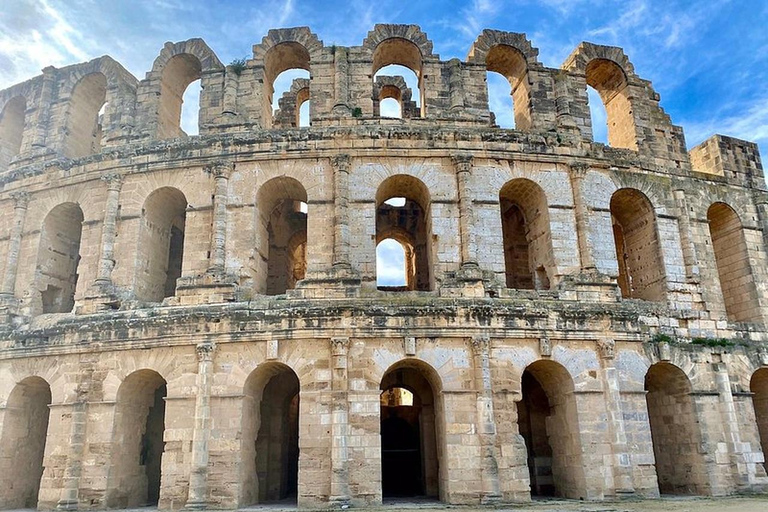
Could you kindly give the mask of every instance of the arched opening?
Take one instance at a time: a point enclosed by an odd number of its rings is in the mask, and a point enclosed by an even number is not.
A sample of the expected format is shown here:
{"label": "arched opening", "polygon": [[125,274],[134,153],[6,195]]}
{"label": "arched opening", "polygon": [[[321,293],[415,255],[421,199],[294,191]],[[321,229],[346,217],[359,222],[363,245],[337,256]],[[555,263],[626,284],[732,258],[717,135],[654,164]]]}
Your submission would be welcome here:
{"label": "arched opening", "polygon": [[102,126],[99,119],[99,114],[102,107],[106,102],[107,79],[102,73],[92,73],[81,78],[74,88],[70,100],[67,122],[64,149],[66,156],[74,159],[100,152],[102,135]]}
{"label": "arched opening", "polygon": [[397,96],[392,96],[384,97],[380,102],[380,117],[399,118],[403,118],[402,110],[399,93]]}
{"label": "arched opening", "polygon": [[240,506],[286,500],[295,502],[298,494],[299,430],[300,384],[296,373],[287,366],[279,363],[266,363],[252,372],[245,384],[242,426],[242,462]]}
{"label": "arched opening", "polygon": [[612,217],[614,238],[619,271],[618,282],[623,297],[642,299],[652,301],[663,301],[666,293],[666,277],[657,230],[655,213],[652,205],[646,196],[638,190],[625,188],[614,193],[610,202],[610,209]]}
{"label": "arched opening", "polygon": [[753,394],[752,398],[761,446],[763,454],[768,454],[768,368],[759,368],[753,375],[750,381],[750,390]]}
{"label": "arched opening", "polygon": [[[310,56],[308,50],[298,42],[283,42],[274,46],[267,51],[264,57],[264,117],[268,127],[272,126],[274,114],[279,107],[279,100],[285,92],[289,91],[295,80],[308,79],[311,89]],[[300,105],[297,101],[296,110],[298,111]]]}
{"label": "arched opening", "polygon": [[599,93],[592,86],[587,86],[587,97],[592,126],[592,135],[593,141],[607,145],[609,145],[608,132],[608,117],[605,106]]}
{"label": "arched opening", "polygon": [[25,124],[26,100],[23,96],[16,96],[8,101],[0,113],[0,169],[5,169],[14,157],[19,154],[22,146],[22,142]]}
{"label": "arched opening", "polygon": [[43,222],[38,253],[37,273],[42,309],[42,313],[66,313],[72,311],[78,276],[82,227],[84,216],[80,207],[74,203],[63,203],[52,209]]}
{"label": "arched opening", "polygon": [[44,469],[44,454],[49,421],[49,406],[51,402],[51,390],[47,382],[39,377],[28,377],[17,384],[10,393],[5,409],[0,440],[0,506],[5,509],[37,509],[40,484]]}
{"label": "arched opening", "polygon": [[[637,150],[637,140],[636,131],[626,74],[619,65],[612,61],[605,59],[593,59],[587,66],[585,72],[587,85],[595,90],[605,108],[607,127],[607,141],[613,147]],[[593,129],[598,120],[593,119]],[[591,105],[593,109],[596,101],[592,101]]]}
{"label": "arched opening", "polygon": [[419,48],[412,42],[402,38],[390,38],[378,44],[373,54],[373,64],[372,68],[373,84],[375,89],[377,80],[381,77],[402,78],[410,90],[419,92],[415,94],[413,100],[421,115],[415,117],[425,117],[426,108],[424,100],[422,63],[423,57]]}
{"label": "arched opening", "polygon": [[519,178],[506,183],[500,191],[500,204],[506,276],[506,283],[508,288],[545,290],[550,288],[550,273],[555,269],[547,200],[544,192],[539,185],[527,179]]}
{"label": "arched opening", "polygon": [[691,393],[692,389],[689,379],[681,369],[669,363],[660,362],[651,366],[646,374],[645,381],[646,398],[659,490],[663,494],[678,494],[701,495],[708,494],[708,482],[704,458],[700,451],[701,435]]}
{"label": "arched opening", "polygon": [[486,76],[490,109],[495,116],[496,124],[504,128],[516,128],[520,130],[527,130],[532,129],[530,87],[527,62],[523,54],[517,49],[507,45],[496,45],[489,50],[486,56]]}
{"label": "arched opening", "polygon": [[202,80],[198,79],[191,82],[183,93],[182,100],[180,123],[181,129],[183,133],[189,136],[199,135],[199,126],[200,98],[202,90]]}
{"label": "arched opening", "polygon": [[[200,60],[196,56],[182,52],[170,58],[167,62],[162,72],[158,113],[158,139],[165,139],[187,136],[181,127],[183,106],[185,98],[190,98],[194,104],[194,87],[190,97],[184,95],[191,83],[201,79],[202,67]],[[192,118],[199,116],[199,107],[197,112],[185,109],[185,125],[193,127],[198,125]]]}
{"label": "arched opening", "polygon": [[119,387],[116,400],[113,439],[111,450],[112,456],[106,493],[106,507],[111,508],[127,508],[158,504],[161,492],[162,468],[162,458],[164,450],[165,412],[165,400],[167,396],[167,383],[159,374],[151,370],[139,370],[127,376]]}
{"label": "arched opening", "polygon": [[258,194],[257,201],[259,208],[259,220],[257,230],[258,247],[264,248],[262,253],[266,268],[266,279],[262,286],[267,295],[278,295],[295,288],[297,282],[305,277],[307,265],[307,193],[303,186],[295,179],[283,176],[271,179],[262,186]]}
{"label": "arched opening", "polygon": [[380,289],[407,289],[409,280],[413,278],[415,270],[412,247],[409,252],[405,246],[394,238],[388,238],[383,240],[377,245],[376,260],[376,265],[377,287]]}
{"label": "arched opening", "polygon": [[147,198],[142,209],[140,241],[138,246],[137,267],[136,294],[139,299],[154,302],[158,302],[175,294],[176,282],[181,275],[184,252],[184,244],[187,200],[182,192],[171,187],[163,187],[152,192]]}
{"label": "arched opening", "polygon": [[725,203],[717,202],[710,206],[707,213],[707,217],[718,274],[727,316],[729,320],[737,322],[761,322],[761,317],[756,288],[752,274],[747,246],[741,222],[735,211]]}
{"label": "arched opening", "polygon": [[433,370],[417,362],[407,361],[390,368],[382,379],[380,400],[382,480],[383,499],[420,496],[438,499],[440,493],[440,463],[442,450],[441,435],[437,419],[442,414],[439,381]]}
{"label": "arched opening", "polygon": [[299,90],[296,95],[297,113],[296,125],[299,127],[310,127],[310,92],[308,87]]}
{"label": "arched opening", "polygon": [[554,496],[583,500],[586,496],[586,484],[582,459],[582,449],[579,439],[578,412],[573,394],[574,386],[569,373],[563,366],[553,361],[541,360],[529,365],[523,373],[521,383],[522,399],[517,403],[518,425],[519,431],[525,441],[532,496]]}
{"label": "arched opening", "polygon": [[424,183],[413,177],[405,175],[396,175],[388,178],[379,186],[376,196],[376,241],[377,245],[386,239],[393,239],[403,246],[405,253],[404,257],[406,281],[404,288],[397,289],[425,291],[431,290],[433,286],[431,267],[432,256],[431,239],[431,202],[429,193]]}

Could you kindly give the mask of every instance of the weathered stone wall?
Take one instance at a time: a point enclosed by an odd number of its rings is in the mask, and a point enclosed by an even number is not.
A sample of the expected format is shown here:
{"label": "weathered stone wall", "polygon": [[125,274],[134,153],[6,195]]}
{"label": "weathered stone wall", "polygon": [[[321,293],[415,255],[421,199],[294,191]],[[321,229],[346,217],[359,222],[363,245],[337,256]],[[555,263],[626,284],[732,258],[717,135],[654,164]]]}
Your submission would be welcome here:
{"label": "weathered stone wall", "polygon": [[[202,39],[166,44],[146,77],[139,81],[108,57],[55,70],[0,92],[0,508],[95,509],[158,504],[160,508],[232,508],[291,497],[302,507],[379,504],[388,496],[399,453],[410,452],[411,492],[457,504],[526,501],[538,493],[587,499],[667,493],[725,494],[765,490],[768,485],[764,464],[768,426],[768,260],[768,198],[756,145],[718,135],[686,154],[682,129],[671,124],[649,83],[638,77],[621,49],[582,43],[559,70],[544,67],[524,34],[484,30],[463,60],[441,61],[426,35],[415,25],[376,25],[359,47],[327,47],[307,28],[270,30],[242,69],[223,66]],[[411,283],[402,289],[377,287],[376,245],[387,236],[409,246]],[[510,84],[517,130],[492,126],[485,80],[488,71],[503,74]],[[201,80],[200,136],[187,137],[178,126],[183,90],[197,78]],[[609,111],[610,145],[594,144],[585,88],[596,87]],[[295,83],[272,116],[273,82],[282,70],[306,69],[312,78]],[[392,63],[414,70],[420,89],[410,91],[399,77],[374,81],[375,72]],[[381,394],[399,387],[414,394],[414,406],[381,404]],[[404,119],[380,118],[378,100],[399,96]],[[297,108],[308,97],[311,126],[298,128]],[[397,428],[415,442],[398,451]],[[385,203],[403,197],[404,207]]]}

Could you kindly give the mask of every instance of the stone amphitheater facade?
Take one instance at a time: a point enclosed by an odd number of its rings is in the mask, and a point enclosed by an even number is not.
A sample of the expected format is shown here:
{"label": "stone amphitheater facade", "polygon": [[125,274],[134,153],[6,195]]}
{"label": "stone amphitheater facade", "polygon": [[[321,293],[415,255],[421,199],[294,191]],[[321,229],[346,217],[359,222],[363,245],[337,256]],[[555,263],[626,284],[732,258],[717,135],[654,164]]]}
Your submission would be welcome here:
{"label": "stone amphitheater facade", "polygon": [[[326,46],[307,27],[270,30],[244,65],[224,66],[202,39],[166,44],[142,81],[109,57],[56,69],[0,92],[0,508],[101,509],[157,504],[161,508],[231,508],[294,498],[300,507],[377,505],[390,496],[423,496],[454,504],[528,501],[533,494],[597,500],[611,497],[760,492],[768,486],[763,453],[768,447],[768,196],[756,144],[718,135],[687,152],[683,132],[664,112],[650,83],[637,76],[622,49],[582,42],[559,69],[545,68],[525,35],[484,29],[463,60],[441,60],[418,25],[376,25],[359,47]],[[407,282],[403,287],[376,287],[376,244],[389,237],[405,247]],[[499,72],[511,82],[516,129],[497,128],[488,107],[486,71]],[[195,79],[202,80],[198,136],[189,137],[179,128],[183,91]],[[593,142],[587,86],[598,90],[607,111],[609,145]],[[296,81],[272,112],[274,78],[292,67],[307,70],[312,78]],[[376,71],[389,64],[405,65],[419,76],[418,92],[396,77],[373,79]],[[402,103],[403,119],[379,117],[379,102],[391,97]],[[311,127],[300,127],[297,112],[309,100]]]}

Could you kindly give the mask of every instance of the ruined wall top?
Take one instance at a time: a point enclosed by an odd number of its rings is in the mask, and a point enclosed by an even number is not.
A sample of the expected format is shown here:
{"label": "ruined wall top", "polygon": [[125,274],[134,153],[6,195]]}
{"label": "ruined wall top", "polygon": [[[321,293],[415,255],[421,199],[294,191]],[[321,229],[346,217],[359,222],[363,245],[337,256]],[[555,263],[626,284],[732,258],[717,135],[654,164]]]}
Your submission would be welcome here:
{"label": "ruined wall top", "polygon": [[[195,80],[201,80],[199,138],[300,128],[298,113],[302,103],[309,100],[309,126],[301,129],[322,131],[341,126],[401,125],[413,129],[499,130],[489,106],[486,71],[499,73],[509,80],[516,133],[548,136],[547,144],[561,144],[680,172],[698,171],[717,176],[704,162],[712,160],[688,155],[682,128],[672,124],[650,82],[638,77],[630,60],[621,48],[582,42],[559,69],[547,68],[537,61],[538,51],[524,34],[484,29],[469,49],[466,59],[441,60],[428,36],[416,25],[377,24],[358,47],[327,46],[307,27],[272,29],[253,49],[252,59],[225,67],[202,38],[165,44],[143,80],[139,80],[108,56],[61,68],[46,67],[41,75],[0,92],[0,175],[5,182],[26,166],[62,159],[74,161],[127,145],[150,147],[158,142],[188,138],[180,124],[184,90]],[[586,86],[597,90],[608,114],[608,147],[594,143]],[[310,77],[279,97],[279,109],[273,112],[274,82],[279,74],[290,69],[306,70]],[[418,90],[412,90],[394,78],[382,81],[375,73],[392,63],[412,69],[418,80]],[[401,104],[402,120],[382,117],[379,102],[392,97]],[[761,177],[760,157],[756,153],[749,171]],[[750,176],[747,183],[763,182]]]}

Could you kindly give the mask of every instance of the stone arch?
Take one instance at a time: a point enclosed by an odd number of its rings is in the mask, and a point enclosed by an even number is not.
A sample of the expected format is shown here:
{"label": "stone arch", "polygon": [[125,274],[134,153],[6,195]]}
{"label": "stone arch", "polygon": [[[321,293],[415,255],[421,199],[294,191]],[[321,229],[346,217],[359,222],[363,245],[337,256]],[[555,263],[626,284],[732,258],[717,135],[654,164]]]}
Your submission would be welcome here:
{"label": "stone arch", "polygon": [[24,133],[27,102],[25,97],[20,94],[9,99],[0,110],[0,170],[7,168],[13,158],[21,152],[23,137]]}
{"label": "stone arch", "polygon": [[412,91],[407,85],[403,76],[376,76],[374,84],[374,91],[373,95],[374,103],[374,116],[381,116],[381,101],[392,98],[400,105],[400,117],[404,119],[416,117],[419,117],[419,108],[412,99]]}
{"label": "stone arch", "polygon": [[263,66],[263,88],[263,114],[266,128],[273,125],[272,103],[274,91],[274,81],[281,73],[290,69],[302,69],[310,72],[309,85],[310,92],[309,96],[311,102],[311,80],[313,75],[312,66],[322,56],[323,44],[308,27],[295,27],[297,28],[277,29],[270,30],[261,43],[253,47],[254,64]]}
{"label": "stone arch", "polygon": [[555,266],[550,227],[547,197],[541,187],[529,179],[517,178],[506,183],[501,189],[499,193],[507,287],[522,289],[548,289],[550,285],[550,278]]}
{"label": "stone arch", "polygon": [[532,115],[531,82],[528,72],[530,64],[537,64],[538,49],[534,49],[524,34],[485,29],[470,48],[467,62],[485,64],[487,71],[498,73],[505,77],[510,84],[514,110],[515,128],[519,130],[528,130],[533,127]]}
{"label": "stone arch", "polygon": [[38,250],[36,270],[36,289],[40,294],[40,313],[66,313],[72,311],[78,278],[78,268],[80,260],[80,248],[84,215],[80,205],[72,202],[66,202],[56,206],[47,214],[43,222]]}
{"label": "stone arch", "polygon": [[749,390],[751,390],[756,422],[763,454],[768,454],[768,367],[763,367],[755,371],[751,377]]}
{"label": "stone arch", "polygon": [[293,80],[290,90],[285,92],[279,101],[279,109],[274,115],[274,126],[277,128],[297,128],[301,126],[300,119],[300,109],[303,103],[310,100],[310,81],[307,79],[299,78]]}
{"label": "stone arch", "polygon": [[444,406],[442,399],[442,383],[437,371],[427,363],[416,359],[405,359],[392,364],[382,376],[379,388],[383,394],[395,388],[406,389],[415,395],[413,405],[394,405],[381,401],[380,406],[382,465],[382,494],[384,498],[407,496],[443,497],[447,492],[446,469],[443,459],[445,452],[445,433],[442,426],[443,422]]}
{"label": "stone arch", "polygon": [[297,495],[298,489],[300,379],[295,371],[284,363],[269,361],[259,365],[246,379],[243,390],[244,401],[241,428],[241,444],[242,461],[241,465],[239,506],[283,500]]}
{"label": "stone arch", "polygon": [[421,109],[421,117],[425,117],[426,112],[423,69],[424,61],[432,57],[432,43],[417,25],[382,24],[376,24],[373,30],[369,32],[362,45],[364,51],[369,52],[372,64],[371,77],[375,76],[376,72],[385,66],[394,64],[403,66],[414,72],[418,80]]}
{"label": "stone arch", "polygon": [[258,215],[256,229],[257,249],[261,251],[262,258],[265,262],[265,280],[257,285],[268,295],[279,295],[296,286],[296,282],[304,278],[307,258],[306,251],[308,213],[307,206],[307,191],[299,181],[286,175],[270,179],[261,186],[257,194]]}
{"label": "stone arch", "polygon": [[666,294],[666,279],[665,268],[662,256],[654,208],[647,196],[639,190],[632,188],[621,188],[611,196],[610,207],[619,273],[618,283],[624,298],[636,298],[653,301],[664,301]]}
{"label": "stone arch", "polygon": [[109,508],[130,508],[147,505],[155,505],[159,502],[162,488],[161,481],[162,458],[164,450],[165,412],[165,400],[167,396],[167,382],[158,372],[148,369],[140,369],[128,375],[123,381],[118,389],[115,405],[115,410],[110,467],[105,495],[105,505]]}
{"label": "stone arch", "polygon": [[518,429],[525,441],[528,454],[528,464],[532,495],[557,496],[569,498],[584,498],[587,493],[581,446],[578,414],[574,394],[574,383],[569,371],[562,365],[552,360],[537,360],[527,366],[521,376],[521,397],[518,403]]}
{"label": "stone arch", "polygon": [[[429,291],[434,287],[434,277],[432,269],[431,202],[430,194],[424,182],[410,175],[398,174],[387,178],[380,184],[376,192],[376,244],[387,238],[394,238],[404,246],[407,254],[412,253],[414,271],[406,285],[407,290]],[[405,198],[403,206],[393,206],[387,203],[391,198]]]}
{"label": "stone arch", "polygon": [[728,319],[737,322],[758,322],[762,320],[756,288],[750,263],[747,245],[741,221],[733,208],[724,202],[715,202],[707,209],[707,218],[713,250],[725,307]]}
{"label": "stone arch", "polygon": [[95,72],[86,75],[78,80],[72,91],[70,98],[66,124],[64,145],[63,149],[66,156],[70,158],[78,158],[99,152],[102,144],[102,126],[99,120],[99,113],[102,107],[106,103],[107,91],[107,78],[102,72]]}
{"label": "stone arch", "polygon": [[157,302],[175,294],[176,280],[181,276],[184,248],[187,200],[185,196],[179,189],[171,187],[161,187],[152,192],[145,201],[141,213],[141,217],[135,281],[135,293],[138,299]]}
{"label": "stone arch", "polygon": [[693,399],[691,382],[683,370],[677,366],[667,362],[657,362],[650,367],[645,378],[646,400],[657,474],[659,490],[662,494],[685,494],[702,495],[710,493],[705,461],[700,447],[702,440]]}
{"label": "stone arch", "polygon": [[49,420],[49,406],[52,402],[51,388],[47,381],[38,376],[29,376],[17,383],[13,388],[6,403],[0,435],[0,502],[5,509],[37,508],[40,484],[44,469],[44,456]]}

